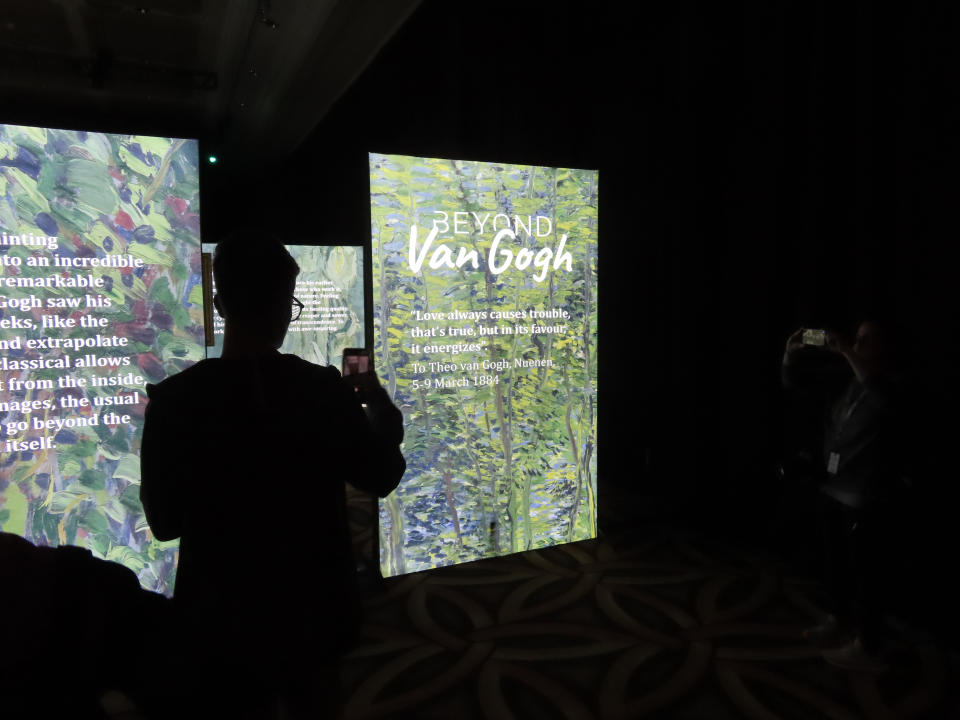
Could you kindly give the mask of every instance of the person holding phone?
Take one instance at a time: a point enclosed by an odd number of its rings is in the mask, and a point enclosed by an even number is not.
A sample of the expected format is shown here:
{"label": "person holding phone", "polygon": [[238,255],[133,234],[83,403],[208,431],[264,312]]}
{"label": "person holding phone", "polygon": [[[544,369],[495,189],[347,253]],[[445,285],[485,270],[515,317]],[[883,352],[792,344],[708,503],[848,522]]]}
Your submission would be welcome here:
{"label": "person holding phone", "polygon": [[[886,668],[880,656],[880,544],[892,502],[903,479],[895,368],[895,341],[889,325],[874,319],[859,323],[852,343],[841,333],[830,330],[811,331],[802,327],[788,337],[782,367],[783,384],[786,389],[807,393],[819,401],[821,408],[821,445],[819,457],[813,459],[812,470],[819,489],[819,507],[826,562],[825,574],[832,606],[822,623],[805,631],[805,638],[825,647],[823,655],[829,662],[848,669],[878,672]],[[848,373],[824,372],[824,364],[815,362],[826,353],[843,359]]]}
{"label": "person holding phone", "polygon": [[[159,540],[181,539],[174,602],[180,624],[187,681],[199,679],[191,692],[210,703],[211,716],[241,716],[244,711],[281,702],[292,717],[330,714],[337,697],[337,659],[353,643],[359,624],[359,599],[345,507],[345,482],[382,497],[397,487],[406,466],[399,447],[403,437],[402,416],[369,368],[344,379],[336,367],[322,367],[277,350],[302,306],[293,294],[299,267],[280,243],[255,232],[234,235],[217,244],[212,264],[218,293],[213,302],[226,323],[222,357],[204,360],[154,386],[150,385],[141,452],[141,499],[150,528]],[[362,407],[355,388],[362,388],[367,408]]]}

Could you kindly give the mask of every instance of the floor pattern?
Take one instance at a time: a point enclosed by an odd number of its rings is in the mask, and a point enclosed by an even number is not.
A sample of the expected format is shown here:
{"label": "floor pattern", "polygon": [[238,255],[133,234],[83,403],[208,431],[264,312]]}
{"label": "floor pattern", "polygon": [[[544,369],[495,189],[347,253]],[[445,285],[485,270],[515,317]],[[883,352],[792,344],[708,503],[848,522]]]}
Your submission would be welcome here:
{"label": "floor pattern", "polygon": [[341,669],[344,718],[610,719],[625,718],[832,718],[836,720],[960,717],[960,706],[951,691],[959,676],[949,654],[924,633],[893,638],[890,670],[881,676],[845,672],[826,663],[801,637],[801,630],[820,616],[818,584],[790,574],[773,556],[697,536],[664,530],[625,534],[390,579],[367,593],[363,639]]}

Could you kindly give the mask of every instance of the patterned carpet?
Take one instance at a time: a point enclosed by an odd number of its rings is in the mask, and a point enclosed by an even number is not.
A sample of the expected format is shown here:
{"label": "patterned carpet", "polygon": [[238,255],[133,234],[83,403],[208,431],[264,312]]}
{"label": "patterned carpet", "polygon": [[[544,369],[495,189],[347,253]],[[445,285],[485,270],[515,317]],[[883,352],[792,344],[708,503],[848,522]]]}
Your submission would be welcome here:
{"label": "patterned carpet", "polygon": [[[622,520],[598,539],[379,581],[371,580],[365,590],[366,617],[360,644],[346,659],[341,670],[342,717],[351,720],[379,718],[526,720],[652,718],[676,720],[780,719],[887,720],[960,718],[960,657],[931,634],[888,621],[885,658],[890,669],[881,675],[846,672],[829,664],[801,638],[801,630],[820,619],[823,596],[819,583],[794,573],[771,553],[705,533]],[[370,499],[351,494],[349,502],[355,542],[362,557],[372,558],[370,513],[376,508]],[[110,692],[100,700],[106,717],[116,720],[143,720],[143,716],[122,693]]]}
{"label": "patterned carpet", "polygon": [[891,638],[890,670],[881,676],[845,672],[826,663],[801,637],[801,630],[819,618],[820,590],[815,582],[792,575],[770,555],[691,534],[662,529],[624,532],[590,541],[390,579],[368,591],[362,644],[346,659],[342,672],[344,718],[639,718],[870,718],[960,718],[960,707],[952,690],[960,676],[949,654],[923,633],[902,632]]}

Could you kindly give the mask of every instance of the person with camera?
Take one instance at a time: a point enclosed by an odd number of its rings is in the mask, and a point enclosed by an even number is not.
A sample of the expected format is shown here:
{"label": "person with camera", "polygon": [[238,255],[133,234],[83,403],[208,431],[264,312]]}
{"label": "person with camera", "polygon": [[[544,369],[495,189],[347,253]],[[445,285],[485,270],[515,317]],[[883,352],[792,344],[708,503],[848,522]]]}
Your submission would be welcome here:
{"label": "person with camera", "polygon": [[[353,644],[359,625],[359,594],[345,508],[345,483],[383,497],[397,486],[406,467],[399,446],[403,438],[402,416],[371,371],[343,378],[337,368],[320,366],[277,350],[303,305],[293,296],[298,266],[282,244],[257,233],[234,234],[218,244],[213,260],[217,309],[226,321],[222,357],[203,360],[149,388],[141,455],[141,499],[150,528],[159,540],[181,539],[173,605],[180,628],[181,657],[186,669],[183,701],[201,716],[271,717],[279,703],[288,717],[331,714],[339,693],[338,658]],[[361,407],[356,388],[362,387],[366,407]]]}
{"label": "person with camera", "polygon": [[[881,647],[882,543],[902,473],[894,338],[889,326],[875,319],[859,323],[852,343],[840,332],[797,330],[787,341],[782,369],[784,387],[803,392],[819,400],[821,410],[820,449],[812,464],[818,488],[818,507],[825,554],[825,575],[831,608],[822,623],[805,631],[805,638],[822,646],[825,660],[850,670],[881,672],[886,666],[880,655]],[[843,359],[847,373],[830,371],[825,352]]]}

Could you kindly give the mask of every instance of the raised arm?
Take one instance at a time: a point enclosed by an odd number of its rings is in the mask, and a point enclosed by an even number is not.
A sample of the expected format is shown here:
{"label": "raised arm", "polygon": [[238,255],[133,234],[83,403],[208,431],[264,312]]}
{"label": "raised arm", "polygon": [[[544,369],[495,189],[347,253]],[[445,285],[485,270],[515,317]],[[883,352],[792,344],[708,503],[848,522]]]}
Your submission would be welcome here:
{"label": "raised arm", "polygon": [[876,363],[872,363],[856,351],[855,347],[848,342],[841,334],[827,333],[827,347],[844,358],[863,389],[863,402],[868,403],[875,412],[889,413],[894,405],[894,390],[893,383]]}
{"label": "raised arm", "polygon": [[[339,406],[344,408],[344,428],[347,440],[348,465],[356,470],[348,480],[358,489],[384,497],[397,487],[407,466],[400,449],[404,434],[402,413],[392,402],[374,372],[351,377],[351,383],[338,380]],[[362,390],[367,407],[363,409],[353,389],[354,384]]]}
{"label": "raised arm", "polygon": [[853,347],[841,333],[827,332],[827,347],[842,356],[847,362],[854,374],[857,380],[863,384],[874,374],[873,369],[869,364],[855,352]]}
{"label": "raised arm", "polygon": [[796,370],[793,354],[803,347],[802,337],[804,329],[799,327],[787,340],[781,366],[781,381],[783,388],[791,390],[800,387],[802,377]]}

